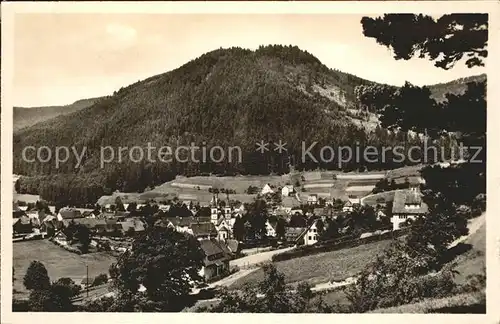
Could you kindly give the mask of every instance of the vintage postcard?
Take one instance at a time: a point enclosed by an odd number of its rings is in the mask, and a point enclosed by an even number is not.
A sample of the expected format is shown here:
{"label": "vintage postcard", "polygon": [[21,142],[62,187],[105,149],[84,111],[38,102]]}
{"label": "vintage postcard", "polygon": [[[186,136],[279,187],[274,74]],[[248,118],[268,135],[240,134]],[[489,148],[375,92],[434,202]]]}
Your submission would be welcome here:
{"label": "vintage postcard", "polygon": [[[457,2],[369,2],[125,3],[2,3],[2,236],[2,322],[11,323],[39,320],[62,322],[74,315],[75,321],[201,321],[217,313],[260,313],[263,321],[273,320],[270,314],[297,314],[288,320],[394,321],[499,322],[498,293],[498,168],[490,163],[498,152],[497,78],[492,73],[498,55],[499,7],[495,1]],[[393,314],[421,314],[417,317],[386,317]],[[237,317],[218,317],[231,324]]]}

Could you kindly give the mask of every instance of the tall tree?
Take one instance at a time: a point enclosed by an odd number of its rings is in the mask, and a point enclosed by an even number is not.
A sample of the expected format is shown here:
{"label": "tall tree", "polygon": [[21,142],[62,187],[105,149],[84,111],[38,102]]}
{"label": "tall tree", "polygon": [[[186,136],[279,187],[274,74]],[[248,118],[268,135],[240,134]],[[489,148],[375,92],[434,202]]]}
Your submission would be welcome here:
{"label": "tall tree", "polygon": [[[195,283],[203,281],[198,273],[202,266],[204,256],[199,243],[193,236],[177,232],[171,228],[151,227],[142,235],[135,240],[130,250],[124,253],[110,269],[110,274],[114,281],[114,285],[118,292],[118,296],[110,311],[179,311],[185,307],[189,301],[190,293]],[[147,289],[143,292],[139,291],[140,284]]]}
{"label": "tall tree", "polygon": [[365,37],[375,38],[378,43],[392,49],[394,53],[394,58],[407,60],[415,56],[422,58],[427,58],[435,62],[435,66],[445,69],[451,69],[456,63],[466,56],[465,64],[469,67],[478,66],[484,66],[484,60],[487,56],[488,30],[488,14],[463,13],[465,14],[452,14],[444,15],[437,19],[427,15],[405,14],[387,14],[378,18],[363,17],[361,21]]}
{"label": "tall tree", "polygon": [[50,288],[50,279],[48,275],[47,269],[45,267],[41,262],[37,261],[32,261],[29,266],[25,275],[23,281],[24,286],[29,290],[46,290]]}

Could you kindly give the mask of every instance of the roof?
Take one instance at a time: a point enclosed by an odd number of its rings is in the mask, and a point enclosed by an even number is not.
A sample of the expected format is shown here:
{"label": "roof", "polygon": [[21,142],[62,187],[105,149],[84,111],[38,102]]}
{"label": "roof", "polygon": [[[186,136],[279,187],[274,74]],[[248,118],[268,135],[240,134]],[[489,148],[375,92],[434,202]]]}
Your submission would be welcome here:
{"label": "roof", "polygon": [[82,213],[78,210],[69,208],[64,208],[60,209],[59,213],[63,219],[70,219],[83,218],[83,217]]}
{"label": "roof", "polygon": [[144,224],[141,220],[135,219],[131,219],[124,222],[118,223],[122,226],[122,230],[126,232],[132,228],[136,232],[141,232],[145,230],[145,228]]}
{"label": "roof", "polygon": [[20,224],[25,225],[31,224],[30,223],[30,218],[25,215],[22,216],[18,218],[13,218],[13,225],[14,225],[19,222]]}
{"label": "roof", "polygon": [[80,218],[82,219],[78,219],[68,220],[66,219],[62,221],[65,227],[66,227],[72,222],[83,225],[91,229],[94,228],[99,225],[105,226],[107,223],[107,221],[103,219],[87,218]]}
{"label": "roof", "polygon": [[325,214],[324,208],[314,208],[313,210],[313,214],[317,216],[321,216],[321,215]]}
{"label": "roof", "polygon": [[[423,202],[421,198],[421,194],[418,192],[407,190],[399,190],[395,192],[393,203],[392,214],[412,214],[417,215],[426,214],[428,211],[428,206]],[[417,205],[419,207],[409,208],[404,207],[409,204]]]}
{"label": "roof", "polygon": [[187,216],[189,217],[166,217],[165,219],[173,225],[177,227],[177,226],[182,227],[189,227],[192,223],[196,222],[196,221],[195,217],[191,216]]}
{"label": "roof", "polygon": [[296,241],[306,233],[308,227],[286,227],[285,233],[285,237],[287,241]]}
{"label": "roof", "polygon": [[218,219],[217,226],[221,226],[221,224],[225,222],[226,224],[226,226],[228,226],[226,221],[226,218],[223,216],[222,216]]}
{"label": "roof", "polygon": [[211,235],[216,236],[218,233],[216,229],[214,224],[210,222],[201,222],[199,223],[192,223],[191,225],[191,229],[193,233],[194,236],[202,236]]}
{"label": "roof", "polygon": [[215,240],[201,240],[200,243],[200,245],[206,257],[207,256],[208,257],[209,256],[216,255],[224,252],[220,246],[215,243]]}
{"label": "roof", "polygon": [[114,216],[117,217],[126,217],[130,216],[130,212],[126,211],[115,211]]}
{"label": "roof", "polygon": [[299,201],[296,198],[292,197],[283,197],[282,200],[282,206],[291,208],[295,207],[299,207],[300,205]]}
{"label": "roof", "polygon": [[217,263],[217,261],[228,261],[231,257],[231,252],[228,247],[224,244],[215,240],[214,238],[210,240],[201,240],[200,243],[201,248],[207,258],[205,261],[206,266]]}

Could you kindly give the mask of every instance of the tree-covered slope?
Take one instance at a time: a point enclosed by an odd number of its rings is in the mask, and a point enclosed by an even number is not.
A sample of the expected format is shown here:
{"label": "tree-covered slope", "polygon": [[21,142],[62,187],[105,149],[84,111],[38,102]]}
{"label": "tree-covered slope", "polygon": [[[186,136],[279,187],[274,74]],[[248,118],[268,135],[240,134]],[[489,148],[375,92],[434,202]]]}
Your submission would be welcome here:
{"label": "tree-covered slope", "polygon": [[23,107],[13,107],[13,127],[14,131],[18,130],[22,128],[31,126],[37,123],[62,115],[71,113],[91,106],[97,102],[100,98],[93,98],[89,99],[85,99],[79,100],[69,105],[61,106],[54,106],[32,107],[27,108]]}

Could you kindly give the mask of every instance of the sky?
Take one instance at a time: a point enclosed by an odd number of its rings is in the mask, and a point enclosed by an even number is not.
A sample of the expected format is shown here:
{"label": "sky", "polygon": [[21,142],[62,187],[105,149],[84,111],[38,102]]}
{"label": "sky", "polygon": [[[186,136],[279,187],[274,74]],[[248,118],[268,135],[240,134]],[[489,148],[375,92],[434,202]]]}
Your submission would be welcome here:
{"label": "sky", "polygon": [[463,63],[448,71],[437,68],[429,60],[415,58],[408,61],[394,59],[391,50],[362,35],[361,15],[345,14],[281,14],[124,14],[55,14],[39,13],[34,14],[16,14],[14,24],[14,67],[13,94],[14,106],[26,107],[70,104],[76,100],[112,94],[115,90],[151,76],[169,71],[211,50],[236,46],[255,50],[259,45],[279,44],[294,45],[313,54],[327,67],[350,73],[369,80],[395,85],[402,85],[406,80],[418,85],[432,84],[450,81],[457,78],[486,72],[485,68],[468,69]]}

